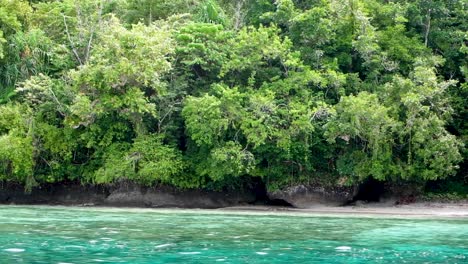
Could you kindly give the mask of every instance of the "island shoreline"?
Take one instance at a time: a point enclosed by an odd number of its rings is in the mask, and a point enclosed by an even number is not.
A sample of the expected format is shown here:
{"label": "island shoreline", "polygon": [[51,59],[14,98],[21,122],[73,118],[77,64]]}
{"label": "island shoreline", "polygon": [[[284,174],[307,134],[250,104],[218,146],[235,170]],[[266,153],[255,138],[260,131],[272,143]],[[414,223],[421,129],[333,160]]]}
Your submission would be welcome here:
{"label": "island shoreline", "polygon": [[345,206],[318,206],[310,208],[297,208],[270,206],[257,206],[253,205],[245,206],[234,206],[214,209],[198,208],[162,207],[158,208],[140,207],[123,207],[96,205],[91,206],[87,205],[69,205],[47,204],[0,204],[0,211],[2,207],[37,207],[54,208],[78,210],[97,210],[123,212],[134,212],[177,213],[194,213],[243,215],[245,214],[254,216],[259,215],[286,216],[311,217],[342,217],[365,218],[396,218],[435,219],[468,219],[468,203],[417,203],[409,205],[388,207],[389,206],[379,206],[379,203],[374,203],[367,207]]}
{"label": "island shoreline", "polygon": [[70,184],[66,185],[62,184],[49,185],[35,188],[29,193],[25,192],[23,186],[4,184],[0,186],[0,205],[51,206],[62,206],[100,208],[145,209],[209,209],[213,211],[238,212],[257,212],[264,213],[268,212],[283,213],[281,212],[304,214],[348,215],[367,216],[365,215],[432,217],[468,217],[468,200],[450,201],[423,201],[419,199],[407,204],[399,204],[399,200],[395,197],[382,199],[377,202],[353,201],[339,205],[331,203],[326,203],[326,199],[316,201],[312,200],[304,207],[285,206],[285,204],[275,204],[258,195],[253,189],[247,189],[224,191],[211,191],[198,189],[182,190],[166,186],[145,187],[137,185],[127,185],[123,184],[112,186],[101,186]]}

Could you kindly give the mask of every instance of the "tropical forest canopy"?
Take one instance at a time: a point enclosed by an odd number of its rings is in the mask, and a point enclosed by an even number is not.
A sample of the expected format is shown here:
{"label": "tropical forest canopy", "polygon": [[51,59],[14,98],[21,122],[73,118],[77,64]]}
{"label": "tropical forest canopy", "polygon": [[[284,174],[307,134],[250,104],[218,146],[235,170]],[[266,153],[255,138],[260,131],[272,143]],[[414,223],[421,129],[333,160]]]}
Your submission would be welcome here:
{"label": "tropical forest canopy", "polygon": [[25,184],[26,189],[46,183],[75,181],[83,183],[104,184],[125,180],[147,185],[166,184],[181,188],[227,188],[261,179],[270,190],[300,183],[336,185],[353,185],[371,178],[388,182],[415,182],[422,185],[429,180],[465,177],[467,153],[464,146],[468,138],[468,3],[464,0],[192,0],[73,0],[51,1],[0,0],[0,180]]}

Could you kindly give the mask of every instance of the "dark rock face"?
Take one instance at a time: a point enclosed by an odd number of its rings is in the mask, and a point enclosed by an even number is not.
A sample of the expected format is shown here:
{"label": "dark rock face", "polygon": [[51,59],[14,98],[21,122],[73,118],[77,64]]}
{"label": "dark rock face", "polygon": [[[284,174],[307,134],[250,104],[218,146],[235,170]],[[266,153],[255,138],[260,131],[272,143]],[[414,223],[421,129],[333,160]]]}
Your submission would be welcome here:
{"label": "dark rock face", "polygon": [[254,193],[246,191],[238,191],[218,192],[199,190],[176,190],[175,188],[165,187],[150,188],[134,185],[127,186],[119,186],[111,191],[109,196],[105,199],[104,204],[114,206],[137,206],[152,207],[156,208],[167,207],[194,208],[217,208],[252,203],[256,200]]}
{"label": "dark rock face", "polygon": [[61,205],[83,205],[88,206],[92,205],[111,206],[151,207],[158,208],[169,207],[192,208],[217,208],[252,203],[257,199],[253,192],[245,191],[237,191],[219,192],[199,190],[179,190],[169,187],[154,187],[150,188],[134,184],[121,184],[101,186],[85,186],[77,184],[53,184],[33,189],[31,193],[25,193],[22,186],[16,185],[5,184],[0,186],[0,204],[38,204]]}
{"label": "dark rock face", "polygon": [[343,205],[353,200],[356,193],[356,187],[325,187],[315,186],[297,185],[280,190],[269,192],[268,195],[269,199],[274,200],[282,200],[297,208],[308,208],[319,205],[338,206]]}
{"label": "dark rock face", "polygon": [[108,194],[108,190],[106,188],[98,186],[84,186],[76,184],[70,184],[56,185],[52,184],[43,186],[39,188],[34,188],[31,193],[25,193],[23,186],[14,184],[5,184],[0,186],[0,204],[40,204],[63,205],[94,204],[102,204],[105,200]]}

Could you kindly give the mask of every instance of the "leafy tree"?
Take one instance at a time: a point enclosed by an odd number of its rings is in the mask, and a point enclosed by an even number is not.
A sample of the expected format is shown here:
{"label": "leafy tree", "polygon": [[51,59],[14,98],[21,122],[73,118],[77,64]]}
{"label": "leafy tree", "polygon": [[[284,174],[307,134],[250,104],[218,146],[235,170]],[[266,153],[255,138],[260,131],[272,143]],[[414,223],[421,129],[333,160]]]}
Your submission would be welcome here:
{"label": "leafy tree", "polygon": [[385,85],[381,101],[376,95],[363,92],[356,96],[345,97],[336,105],[337,117],[326,125],[326,134],[330,142],[336,142],[337,137],[346,142],[343,148],[343,154],[338,162],[338,169],[342,174],[364,179],[370,176],[380,180],[395,179],[412,179],[433,180],[453,175],[458,167],[456,164],[461,161],[461,156],[459,151],[461,144],[454,136],[449,134],[444,126],[451,110],[448,104],[446,89],[451,86],[454,82],[438,82],[434,69],[429,67],[427,62],[419,62],[412,74],[410,79],[395,77],[393,81]]}
{"label": "leafy tree", "polygon": [[370,178],[388,182],[416,182],[420,184],[437,179],[465,183],[467,126],[467,14],[465,1],[418,0],[414,1],[350,0],[280,0],[274,1],[226,0],[104,0],[22,1],[0,0],[0,180],[21,182],[28,190],[41,183],[71,181],[100,184],[122,181],[129,181],[147,185],[166,184],[182,188],[235,188],[261,179],[270,190],[300,183],[335,186],[358,183]]}
{"label": "leafy tree", "polygon": [[155,106],[146,95],[161,96],[165,91],[165,86],[160,77],[171,69],[171,64],[168,58],[173,52],[173,46],[171,46],[170,32],[163,28],[157,28],[153,26],[147,27],[141,24],[137,24],[130,31],[121,26],[117,19],[111,19],[108,23],[105,33],[100,37],[100,45],[95,47],[88,63],[70,74],[78,93],[71,107],[71,114],[68,121],[71,126],[78,127],[87,127],[112,113],[125,120],[132,123],[137,134],[145,134],[146,129],[142,119],[144,115],[156,116]]}
{"label": "leafy tree", "polygon": [[32,114],[29,108],[18,105],[6,105],[0,107],[0,130],[3,134],[0,138],[0,179],[10,181],[18,181],[25,184],[25,189],[29,190],[37,184],[34,175],[34,156],[35,156],[33,144],[34,123],[31,117]]}
{"label": "leafy tree", "polygon": [[32,10],[27,1],[20,0],[16,1],[6,0],[2,0],[0,3],[0,60],[5,56],[4,46],[9,36],[17,32],[22,30],[23,26],[26,26],[29,19],[29,16]]}
{"label": "leafy tree", "polygon": [[128,144],[117,143],[109,147],[104,157],[104,163],[102,167],[96,171],[95,182],[100,183],[107,183],[122,179],[131,180],[145,184],[153,184],[156,182],[166,183],[181,187],[186,187],[183,181],[178,181],[177,177],[182,171],[184,166],[180,152],[173,148],[163,144],[161,136],[155,135],[150,135],[136,138],[132,145]]}

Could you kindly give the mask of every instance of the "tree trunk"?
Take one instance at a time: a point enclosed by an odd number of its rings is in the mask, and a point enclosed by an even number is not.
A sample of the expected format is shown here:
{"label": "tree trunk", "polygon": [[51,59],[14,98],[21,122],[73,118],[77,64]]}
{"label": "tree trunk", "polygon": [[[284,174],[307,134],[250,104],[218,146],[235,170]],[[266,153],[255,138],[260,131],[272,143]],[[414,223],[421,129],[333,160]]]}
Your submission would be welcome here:
{"label": "tree trunk", "polygon": [[426,48],[428,45],[428,39],[430,31],[431,25],[431,9],[428,9],[428,12],[426,16],[427,21],[426,19],[425,29],[426,27],[425,36],[425,43],[424,41]]}

